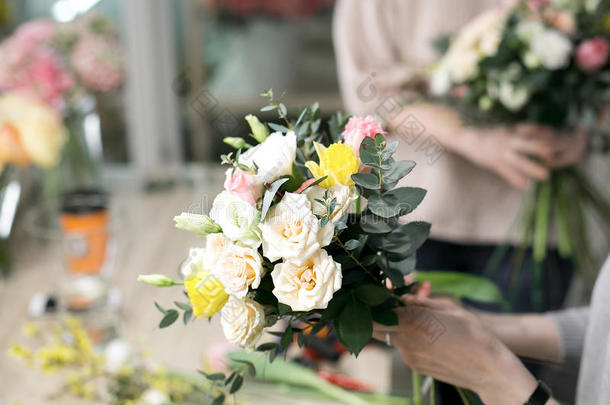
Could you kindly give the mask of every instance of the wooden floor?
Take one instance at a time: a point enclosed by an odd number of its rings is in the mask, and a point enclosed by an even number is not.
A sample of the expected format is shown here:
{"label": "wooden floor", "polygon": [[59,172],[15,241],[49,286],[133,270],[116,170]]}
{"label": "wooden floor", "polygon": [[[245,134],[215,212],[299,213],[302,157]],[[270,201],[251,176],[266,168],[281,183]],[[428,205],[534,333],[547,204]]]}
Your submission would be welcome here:
{"label": "wooden floor", "polygon": [[[201,246],[202,239],[173,227],[172,217],[182,211],[207,212],[211,203],[210,197],[220,191],[221,181],[211,181],[200,189],[181,187],[150,193],[128,190],[115,193],[114,203],[120,213],[120,231],[117,239],[119,250],[114,270],[110,278],[112,285],[119,289],[123,299],[118,329],[120,336],[135,346],[150,350],[154,360],[170,368],[185,372],[193,372],[201,366],[202,357],[209,343],[223,339],[217,320],[195,322],[185,328],[180,322],[164,330],[156,328],[161,316],[153,305],[154,300],[167,307],[180,297],[180,290],[154,288],[135,282],[139,273],[163,273],[177,277],[178,268],[191,246]],[[65,273],[62,267],[61,257],[48,246],[34,240],[23,231],[16,248],[15,271],[5,284],[0,300],[0,405],[12,405],[20,401],[22,405],[55,404],[77,404],[82,402],[63,398],[49,403],[46,396],[58,389],[58,378],[25,368],[22,364],[6,355],[6,349],[11,342],[22,341],[21,325],[28,320],[27,307],[30,298],[34,292],[52,292]],[[340,367],[382,389],[387,389],[390,381],[390,358],[384,351],[373,348],[365,352],[358,361],[346,358]],[[246,402],[253,404],[320,404],[320,401],[300,401],[293,398],[274,398],[257,395],[256,399],[248,398]]]}

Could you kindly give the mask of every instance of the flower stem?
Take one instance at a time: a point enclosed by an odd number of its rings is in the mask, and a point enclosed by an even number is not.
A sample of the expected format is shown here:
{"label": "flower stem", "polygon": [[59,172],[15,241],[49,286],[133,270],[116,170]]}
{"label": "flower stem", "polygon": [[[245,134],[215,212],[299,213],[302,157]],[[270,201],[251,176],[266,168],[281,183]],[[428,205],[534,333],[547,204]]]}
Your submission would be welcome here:
{"label": "flower stem", "polygon": [[421,388],[421,375],[413,370],[412,371],[412,375],[413,397],[413,405],[424,405]]}

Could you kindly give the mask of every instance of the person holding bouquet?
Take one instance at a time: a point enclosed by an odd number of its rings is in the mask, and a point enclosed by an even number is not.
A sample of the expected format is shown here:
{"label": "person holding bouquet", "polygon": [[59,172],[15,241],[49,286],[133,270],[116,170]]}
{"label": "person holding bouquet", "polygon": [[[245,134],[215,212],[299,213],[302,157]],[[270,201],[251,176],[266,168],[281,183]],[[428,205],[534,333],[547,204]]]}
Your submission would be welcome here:
{"label": "person holding bouquet", "polygon": [[[390,341],[400,352],[404,361],[417,371],[442,381],[470,389],[479,395],[485,404],[504,405],[522,404],[543,405],[554,405],[558,404],[545,384],[535,379],[514,355],[550,362],[569,362],[580,361],[580,369],[576,405],[598,405],[610,403],[610,350],[608,338],[610,331],[610,303],[606,292],[610,286],[610,255],[606,261],[597,279],[590,307],[577,308],[543,314],[503,315],[470,312],[447,299],[412,295],[403,297],[406,306],[398,310],[400,323],[394,327],[375,325],[375,338]],[[426,334],[426,328],[422,328],[422,319],[431,319],[443,325],[445,331],[432,342]]]}
{"label": "person holding bouquet", "polygon": [[[464,272],[483,271],[497,249],[513,232],[526,190],[532,182],[548,179],[552,168],[575,165],[582,159],[586,146],[586,137],[580,134],[562,136],[547,127],[525,123],[511,127],[500,125],[482,128],[467,125],[456,110],[448,105],[419,101],[418,85],[437,56],[432,44],[439,37],[456,32],[481,12],[489,13],[474,29],[490,33],[484,37],[493,43],[500,7],[496,1],[479,0],[462,3],[449,2],[403,1],[369,2],[365,0],[338,1],[335,12],[334,38],[340,83],[345,105],[349,113],[363,115],[370,114],[381,120],[391,136],[402,141],[397,154],[403,158],[413,159],[419,163],[409,181],[410,185],[426,184],[428,191],[426,200],[413,215],[432,223],[431,238],[418,252],[417,267],[421,270],[445,269]],[[532,289],[536,288],[532,280],[531,250],[515,275],[510,253],[489,274],[507,296],[514,295],[512,310],[522,312],[533,311]],[[572,262],[560,257],[551,242],[547,256],[547,271],[541,285],[543,298],[540,310],[561,308],[573,271]],[[513,252],[519,241],[515,238],[508,240]]]}

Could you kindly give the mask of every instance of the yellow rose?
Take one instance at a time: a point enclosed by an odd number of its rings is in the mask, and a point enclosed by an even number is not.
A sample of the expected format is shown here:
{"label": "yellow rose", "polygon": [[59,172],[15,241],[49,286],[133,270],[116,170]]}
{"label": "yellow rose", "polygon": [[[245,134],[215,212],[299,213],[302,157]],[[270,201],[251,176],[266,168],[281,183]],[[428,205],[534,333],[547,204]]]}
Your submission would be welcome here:
{"label": "yellow rose", "polygon": [[186,278],[184,285],[189,299],[192,305],[194,314],[197,318],[206,317],[210,317],[222,309],[227,302],[229,296],[226,292],[220,280],[212,275],[207,269],[203,268],[203,261],[205,253],[205,249],[191,249],[189,258],[183,266],[182,271]]}
{"label": "yellow rose", "polygon": [[313,176],[317,179],[327,176],[327,178],[319,184],[321,187],[330,188],[337,184],[353,187],[354,183],[350,176],[358,172],[360,165],[360,161],[354,153],[352,147],[339,142],[332,144],[328,147],[325,147],[321,144],[314,142],[314,146],[319,158],[319,164],[312,161],[306,162],[306,166],[311,172]]}
{"label": "yellow rose", "polygon": [[20,165],[35,164],[45,168],[53,167],[59,159],[62,146],[67,138],[65,129],[59,115],[43,103],[38,102],[17,94],[8,93],[0,97],[0,168],[5,164],[15,164]]}

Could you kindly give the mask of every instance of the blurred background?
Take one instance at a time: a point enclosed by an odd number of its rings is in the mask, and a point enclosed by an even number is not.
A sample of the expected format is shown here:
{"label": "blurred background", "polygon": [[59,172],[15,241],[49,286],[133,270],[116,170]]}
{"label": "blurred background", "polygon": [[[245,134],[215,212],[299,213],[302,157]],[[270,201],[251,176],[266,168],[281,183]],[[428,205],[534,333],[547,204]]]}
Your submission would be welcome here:
{"label": "blurred background", "polygon": [[[21,117],[0,130],[0,197],[0,405],[108,403],[119,404],[165,404],[171,396],[172,403],[213,403],[193,376],[198,368],[210,372],[222,368],[222,357],[227,348],[217,320],[157,329],[161,314],[152,305],[172,306],[176,292],[139,285],[136,280],[139,273],[163,273],[177,278],[190,247],[201,245],[201,238],[176,230],[171,218],[181,212],[207,213],[215,196],[223,188],[224,172],[218,157],[232,150],[222,138],[249,134],[245,114],[255,113],[264,121],[276,121],[276,112],[259,112],[265,101],[259,94],[269,88],[286,93],[283,103],[294,108],[319,102],[322,118],[344,109],[333,47],[333,0],[289,1],[183,0],[0,0],[0,121],[9,116]],[[344,388],[380,394],[376,403],[408,403],[402,395],[410,392],[408,373],[396,354],[382,345],[371,345],[356,359],[344,355],[330,337],[307,351],[293,354],[299,363],[319,369],[318,378]],[[249,388],[237,403],[266,404],[308,404],[334,403],[319,388],[288,388],[280,383]],[[571,283],[568,303],[586,302],[591,283],[576,281]],[[606,161],[590,170],[603,191],[608,192],[608,166]],[[113,375],[111,389],[101,388],[93,377]],[[607,244],[591,243],[598,256],[606,255]],[[100,365],[98,355],[103,352],[114,366]],[[22,94],[37,96],[42,102],[30,104]],[[66,313],[78,324],[59,322]],[[77,339],[82,330],[88,337],[84,343]],[[78,362],[75,372],[65,368]],[[16,132],[26,135],[16,142]],[[65,349],[77,345],[76,352]]]}

